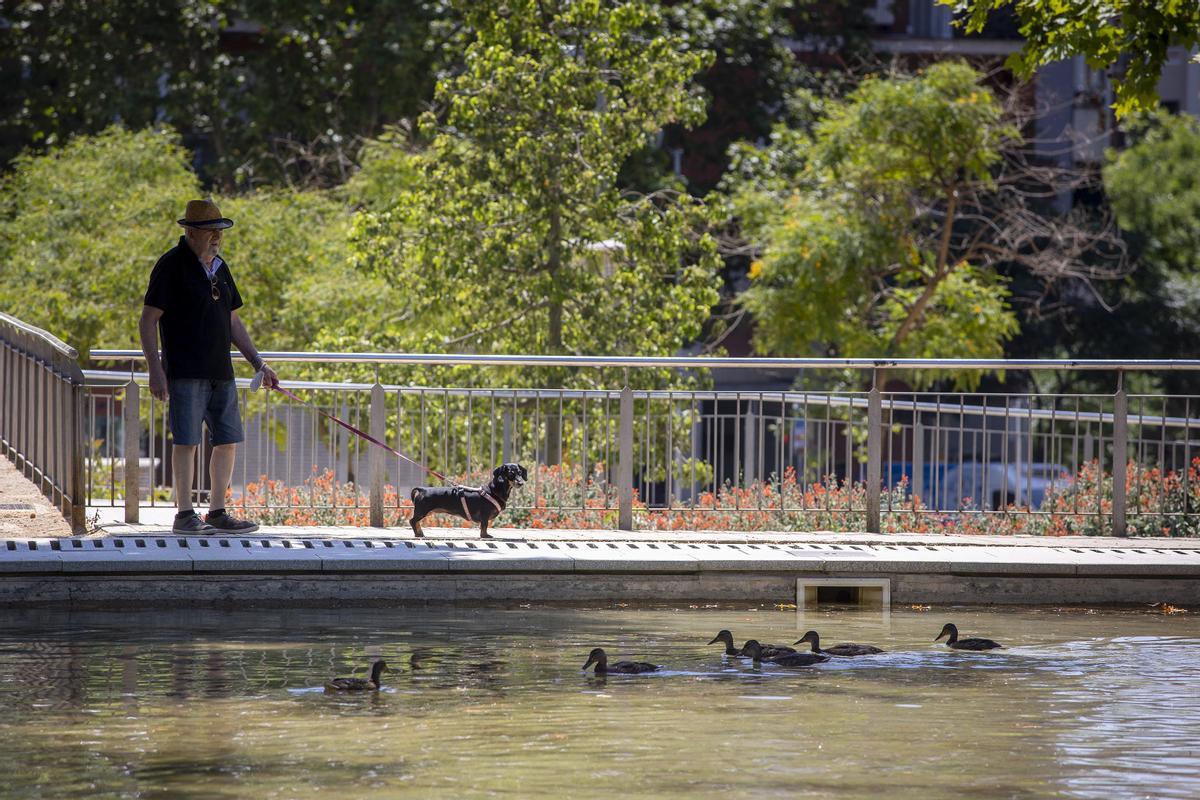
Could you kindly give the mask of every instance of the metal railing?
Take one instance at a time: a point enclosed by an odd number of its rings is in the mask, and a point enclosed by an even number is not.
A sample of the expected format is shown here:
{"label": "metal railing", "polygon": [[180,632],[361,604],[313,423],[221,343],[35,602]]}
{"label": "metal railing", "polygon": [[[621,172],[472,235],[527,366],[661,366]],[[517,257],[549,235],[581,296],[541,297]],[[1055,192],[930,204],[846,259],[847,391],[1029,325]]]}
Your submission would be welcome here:
{"label": "metal railing", "polygon": [[[748,525],[751,518],[776,520],[777,527],[842,525],[868,531],[1016,519],[1020,529],[1127,533],[1132,520],[1138,530],[1191,531],[1200,521],[1200,492],[1194,475],[1198,398],[1128,395],[1122,375],[1134,370],[1200,370],[1199,361],[641,358],[276,352],[263,354],[269,361],[320,364],[608,368],[780,370],[858,370],[868,391],[711,391],[493,389],[286,381],[288,387],[420,462],[464,480],[479,479],[495,464],[515,459],[531,467],[531,486],[510,509],[538,525],[590,515],[596,524],[630,530],[636,524]],[[409,487],[428,482],[420,470],[271,393],[247,394],[242,380],[248,435],[233,486],[260,510],[350,508],[374,526],[398,517]],[[127,520],[136,521],[141,504],[170,504],[158,487],[169,485],[169,442],[162,405],[144,393],[145,376],[132,372],[88,371],[87,421],[102,447],[89,455],[88,495],[92,504],[123,501]],[[1114,393],[1090,395],[882,392],[875,381],[882,370],[1096,370],[1113,373]],[[139,362],[138,351],[94,351],[93,360]],[[201,468],[192,490],[204,493],[206,469]]]}
{"label": "metal railing", "polygon": [[0,448],[22,473],[40,489],[71,523],[75,530],[81,530],[85,524],[84,470],[85,460],[82,421],[84,402],[84,382],[76,351],[52,335],[6,314],[0,313]]}

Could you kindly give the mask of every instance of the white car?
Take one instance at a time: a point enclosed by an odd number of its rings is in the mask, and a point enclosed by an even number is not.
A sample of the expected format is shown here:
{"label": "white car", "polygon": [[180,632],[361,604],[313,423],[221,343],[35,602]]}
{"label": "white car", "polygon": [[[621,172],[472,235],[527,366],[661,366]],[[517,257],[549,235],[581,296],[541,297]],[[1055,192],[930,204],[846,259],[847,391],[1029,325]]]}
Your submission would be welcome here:
{"label": "white car", "polygon": [[1041,505],[1050,487],[1060,489],[1070,485],[1072,474],[1064,465],[1049,463],[964,462],[947,466],[934,485],[924,487],[924,499],[929,507],[940,510],[956,510],[966,506],[982,510],[998,510],[1013,505],[1037,510]]}

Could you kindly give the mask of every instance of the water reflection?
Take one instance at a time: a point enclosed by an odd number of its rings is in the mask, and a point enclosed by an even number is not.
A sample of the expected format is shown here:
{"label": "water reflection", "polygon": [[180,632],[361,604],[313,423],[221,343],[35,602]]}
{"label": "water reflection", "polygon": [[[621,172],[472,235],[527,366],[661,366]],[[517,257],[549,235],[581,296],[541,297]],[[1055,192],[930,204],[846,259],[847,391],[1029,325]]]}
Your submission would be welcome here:
{"label": "water reflection", "polygon": [[[713,797],[735,791],[770,796],[1022,797],[1197,796],[1200,792],[1200,705],[1192,688],[1200,631],[1191,616],[1042,610],[990,612],[961,608],[879,615],[722,609],[672,610],[430,609],[160,613],[9,613],[0,625],[0,768],[9,776],[4,797],[92,797],[105,794],[294,797],[396,797],[397,793],[598,797],[618,794]],[[871,641],[888,652],[800,669],[752,663],[708,645],[713,631],[727,627],[746,638],[790,642],[811,627],[829,641]],[[599,676],[578,669],[595,645],[626,658],[665,665],[658,674]],[[376,657],[393,665],[380,692],[325,696],[322,684],[334,675],[361,675]],[[954,620],[964,632],[1000,640],[1008,649],[987,653],[954,652],[930,641],[944,622]]]}

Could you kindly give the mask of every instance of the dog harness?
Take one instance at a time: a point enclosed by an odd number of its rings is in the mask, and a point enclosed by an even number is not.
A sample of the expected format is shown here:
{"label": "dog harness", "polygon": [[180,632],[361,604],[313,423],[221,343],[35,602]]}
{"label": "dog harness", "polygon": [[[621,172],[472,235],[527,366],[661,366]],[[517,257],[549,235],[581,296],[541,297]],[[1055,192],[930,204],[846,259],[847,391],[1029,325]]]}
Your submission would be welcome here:
{"label": "dog harness", "polygon": [[[482,497],[490,502],[495,508],[498,514],[503,511],[503,507],[496,498],[484,489],[478,490]],[[466,502],[465,493],[460,496],[460,500],[465,517],[468,521],[475,522],[470,512]]]}

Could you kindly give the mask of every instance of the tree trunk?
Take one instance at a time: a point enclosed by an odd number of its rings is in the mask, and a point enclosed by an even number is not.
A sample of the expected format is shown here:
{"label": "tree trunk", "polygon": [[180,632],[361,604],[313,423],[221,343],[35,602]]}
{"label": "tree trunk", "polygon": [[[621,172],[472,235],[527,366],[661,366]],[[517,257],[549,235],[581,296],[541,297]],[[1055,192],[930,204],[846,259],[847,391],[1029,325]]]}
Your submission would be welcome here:
{"label": "tree trunk", "polygon": [[[551,204],[549,237],[547,252],[547,266],[552,282],[549,309],[547,348],[548,354],[562,354],[564,350],[563,335],[563,297],[560,288],[562,261],[562,242],[561,219],[557,202]],[[544,464],[557,465],[560,461],[560,452],[562,444],[562,418],[559,414],[559,404],[552,400],[544,416],[546,427]],[[560,370],[552,369],[549,373],[548,389],[562,388],[552,384],[561,383]]]}
{"label": "tree trunk", "polygon": [[896,332],[889,344],[889,352],[893,352],[916,327],[922,319],[926,309],[938,286],[949,273],[948,260],[950,239],[955,216],[958,197],[957,190],[952,188],[948,193],[947,211],[936,261],[935,272],[910,310],[908,315]]}

